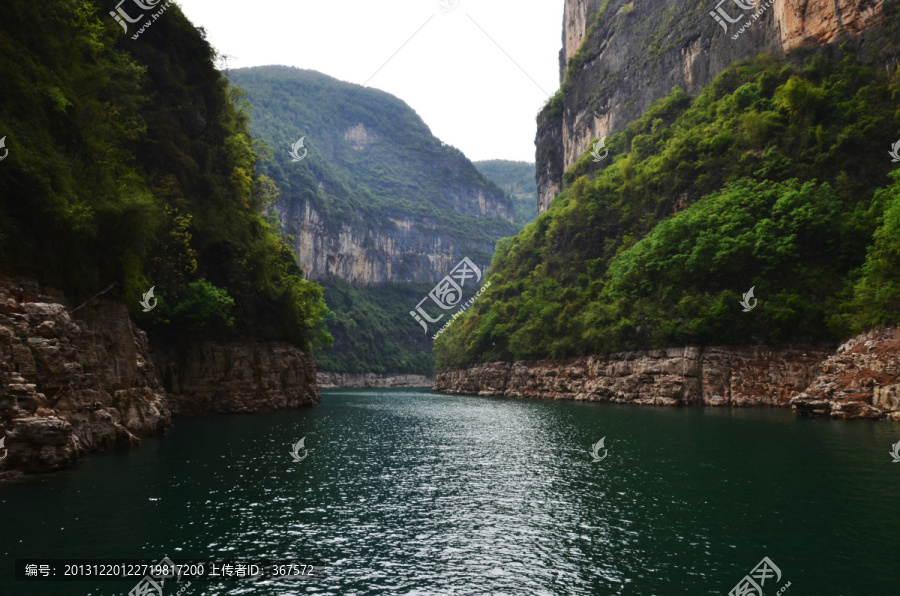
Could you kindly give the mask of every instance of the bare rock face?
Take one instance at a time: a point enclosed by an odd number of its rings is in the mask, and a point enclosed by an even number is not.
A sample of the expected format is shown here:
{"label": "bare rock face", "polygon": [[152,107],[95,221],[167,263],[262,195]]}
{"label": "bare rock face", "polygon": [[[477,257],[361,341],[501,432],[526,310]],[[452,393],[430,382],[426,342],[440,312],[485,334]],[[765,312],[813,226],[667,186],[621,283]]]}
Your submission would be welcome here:
{"label": "bare rock face", "polygon": [[871,419],[888,418],[900,422],[900,328],[886,328],[859,335],[840,346],[837,351],[823,362],[820,367],[821,372],[804,391],[791,399],[795,412],[807,416],[827,416],[844,419],[866,418]]}
{"label": "bare rock face", "polygon": [[348,388],[413,388],[424,387],[431,388],[434,383],[434,377],[413,374],[338,373],[321,371],[316,374],[319,389]]}
{"label": "bare rock face", "polygon": [[516,397],[665,405],[754,406],[789,407],[791,396],[808,385],[818,371],[818,363],[831,352],[824,347],[780,348],[754,347],[713,347],[707,348],[685,347],[620,353],[607,356],[583,357],[561,363],[548,361],[507,363],[499,362],[477,365],[464,369],[441,371],[436,376],[434,389],[439,392]]}
{"label": "bare rock face", "polygon": [[[625,0],[565,0],[560,70],[564,91],[559,99],[547,105],[539,115],[536,142],[536,168],[539,213],[544,213],[563,186],[563,175],[588,148],[592,139],[615,134],[642,115],[652,102],[668,94],[676,84],[690,94],[697,94],[731,63],[765,52],[778,57],[799,46],[845,45],[861,59],[892,72],[899,61],[894,23],[885,24],[888,9],[882,0],[774,0],[770,6],[767,0],[739,2],[752,9],[741,8],[737,0],[691,2],[680,0],[662,3]],[[710,14],[720,8],[734,22],[721,24]],[[740,27],[751,24],[735,38]]]}
{"label": "bare rock face", "polygon": [[146,335],[133,325],[123,304],[98,298],[71,314],[60,298],[47,295],[33,280],[0,278],[0,436],[10,453],[0,464],[0,472],[42,472],[63,468],[86,452],[138,445],[141,437],[159,434],[171,425],[171,413],[150,359]]}
{"label": "bare rock face", "polygon": [[[463,252],[464,246],[447,231],[442,231],[427,220],[399,213],[383,227],[377,228],[362,224],[341,224],[338,230],[329,228],[309,200],[282,205],[281,220],[282,226],[293,238],[293,246],[298,257],[298,264],[312,280],[334,276],[362,285],[389,282],[436,283],[464,257],[469,255]],[[460,189],[455,207],[458,212],[469,213],[474,209],[476,214],[512,222],[512,217],[508,209],[480,190]],[[477,247],[481,254],[488,255],[493,254],[493,242],[486,241]],[[489,264],[489,258],[476,263],[483,271]],[[473,241],[467,246],[472,249]]]}
{"label": "bare rock face", "polygon": [[316,381],[315,364],[312,357],[290,344],[284,342],[224,341],[203,340],[175,346],[153,346],[153,357],[170,400],[174,413],[187,416],[228,413],[267,412],[318,404],[321,396]]}

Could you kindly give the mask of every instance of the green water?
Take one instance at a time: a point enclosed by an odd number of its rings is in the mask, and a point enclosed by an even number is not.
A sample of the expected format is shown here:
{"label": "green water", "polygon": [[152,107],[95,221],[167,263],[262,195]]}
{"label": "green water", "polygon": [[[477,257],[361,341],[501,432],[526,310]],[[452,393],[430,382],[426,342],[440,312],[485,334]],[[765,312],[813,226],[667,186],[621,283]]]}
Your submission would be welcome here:
{"label": "green water", "polygon": [[[126,595],[136,582],[25,583],[12,581],[12,560],[23,557],[174,559],[320,559],[329,565],[328,574],[307,582],[193,582],[182,595],[271,594],[361,595],[366,594],[652,595],[671,596],[725,595],[766,555],[782,572],[780,583],[763,585],[766,596],[791,583],[784,595],[900,595],[900,569],[896,563],[900,533],[900,464],[892,464],[888,450],[900,437],[900,424],[799,419],[784,410],[663,408],[453,396],[415,390],[324,391],[321,407],[284,413],[183,419],[164,437],[145,440],[140,449],[88,456],[70,470],[0,487],[0,595]],[[309,457],[294,464],[289,446],[305,436]],[[609,456],[596,464],[587,450],[603,436]],[[184,585],[166,583],[167,596]]]}

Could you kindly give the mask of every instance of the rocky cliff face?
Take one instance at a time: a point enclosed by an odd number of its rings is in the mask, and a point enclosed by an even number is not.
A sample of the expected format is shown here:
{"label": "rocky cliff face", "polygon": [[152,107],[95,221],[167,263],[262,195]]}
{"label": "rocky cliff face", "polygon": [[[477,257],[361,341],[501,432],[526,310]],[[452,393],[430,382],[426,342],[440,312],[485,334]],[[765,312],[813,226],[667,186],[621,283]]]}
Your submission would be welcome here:
{"label": "rocky cliff face", "polygon": [[820,372],[803,392],[793,398],[791,403],[798,414],[812,416],[827,416],[844,419],[863,418],[873,419],[886,418],[900,422],[900,328],[888,328],[870,332],[853,338],[839,347],[837,351],[823,362],[819,367]]}
{"label": "rocky cliff face", "polygon": [[153,358],[172,406],[173,413],[181,415],[199,415],[231,413],[265,412],[318,404],[321,396],[316,382],[315,363],[311,357],[292,345],[283,342],[235,341],[226,342],[207,340],[172,346],[153,346]]}
{"label": "rocky cliff face", "polygon": [[469,368],[444,371],[437,374],[434,389],[439,392],[515,397],[664,405],[752,406],[789,406],[791,397],[807,387],[819,372],[819,364],[831,351],[824,347],[782,348],[751,347],[741,348],[717,347],[700,348],[686,347],[585,357],[561,363],[547,361],[506,363],[498,362],[473,366]]}
{"label": "rocky cliff face", "polygon": [[[399,214],[383,227],[374,228],[363,224],[341,224],[338,230],[330,229],[309,201],[282,204],[280,213],[283,229],[294,238],[293,250],[298,256],[298,263],[311,280],[333,276],[364,285],[387,282],[437,283],[465,256],[472,252],[472,242],[463,245],[448,233],[453,230],[442,230],[428,221]],[[486,212],[498,206],[479,195],[473,198]],[[493,245],[486,242],[477,247],[477,254],[492,255]],[[490,263],[472,256],[483,272]],[[504,205],[501,217],[511,219]]]}
{"label": "rocky cliff face", "polygon": [[412,374],[387,374],[365,373],[361,374],[349,373],[318,372],[317,381],[320,389],[349,388],[415,388],[424,387],[431,388],[434,383],[434,378],[429,376]]}
{"label": "rocky cliff face", "polygon": [[170,410],[150,359],[146,335],[134,326],[122,304],[98,298],[72,313],[61,301],[62,297],[47,295],[34,281],[0,278],[0,438],[4,438],[8,456],[0,464],[0,472],[41,472],[63,468],[86,452],[140,444],[140,437],[158,434],[171,424]]}
{"label": "rocky cliff face", "polygon": [[878,0],[841,0],[818,2],[811,0],[773,0],[770,6],[762,0],[740,3],[753,9],[743,10],[736,0],[693,2],[645,3],[622,0],[566,0],[563,27],[563,45],[560,55],[562,89],[560,97],[549,103],[538,117],[536,160],[539,212],[545,211],[562,187],[562,175],[584,153],[592,139],[618,133],[676,85],[695,95],[732,62],[766,52],[778,56],[799,46],[846,43],[846,48],[892,72],[898,63],[895,7]]}

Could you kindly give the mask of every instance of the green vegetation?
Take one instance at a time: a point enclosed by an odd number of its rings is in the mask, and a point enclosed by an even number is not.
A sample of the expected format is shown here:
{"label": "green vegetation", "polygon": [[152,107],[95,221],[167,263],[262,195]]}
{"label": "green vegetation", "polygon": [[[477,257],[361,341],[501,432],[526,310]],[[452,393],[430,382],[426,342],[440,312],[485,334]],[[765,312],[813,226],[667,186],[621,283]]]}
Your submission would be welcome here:
{"label": "green vegetation", "polygon": [[[441,143],[408,104],[387,93],[346,83],[317,72],[282,66],[265,66],[228,71],[228,76],[245,91],[253,109],[252,132],[270,147],[270,157],[261,164],[261,172],[275,180],[283,194],[278,204],[281,211],[309,200],[331,230],[352,222],[375,230],[394,225],[390,220],[399,216],[427,222],[460,241],[464,255],[479,250],[487,258],[496,238],[515,234],[515,226],[504,219],[460,211],[457,195],[468,191],[483,192],[487,198],[511,208],[509,200],[497,186],[484,178],[458,149]],[[300,163],[290,162],[285,153],[302,136],[309,155]]]}
{"label": "green vegetation", "polygon": [[[794,67],[763,56],[728,68],[695,99],[676,89],[623,132],[607,140],[611,159],[596,165],[587,152],[565,175],[566,188],[543,214],[515,238],[501,241],[488,274],[493,284],[466,317],[437,340],[436,362],[439,368],[500,359],[563,358],[584,354],[669,345],[760,342],[835,341],[870,326],[900,323],[900,240],[900,185],[887,152],[900,128],[899,82],[847,58],[837,63],[819,54]],[[740,296],[754,285],[759,304],[752,314],[741,313]]]}
{"label": "green vegetation", "polygon": [[334,350],[319,350],[315,354],[318,369],[325,371],[360,373],[408,373],[429,375],[433,373],[432,336],[436,329],[427,334],[409,314],[435,284],[411,284],[389,283],[358,287],[338,278],[328,278],[320,282],[325,289],[325,298],[332,314],[327,326],[334,337]]}
{"label": "green vegetation", "polygon": [[511,199],[514,211],[515,223],[520,230],[537,217],[537,188],[535,176],[535,163],[500,160],[487,160],[473,163],[483,176],[498,185]]}
{"label": "green vegetation", "polygon": [[[277,193],[272,181],[255,173],[257,158],[248,131],[248,117],[239,95],[213,66],[215,52],[174,4],[137,41],[124,34],[105,8],[86,0],[49,0],[40,3],[7,0],[0,23],[0,76],[5,84],[0,100],[0,135],[6,135],[10,153],[0,175],[0,254],[2,269],[32,276],[64,291],[74,301],[94,295],[112,282],[140,324],[159,336],[190,333],[288,340],[303,348],[330,341],[321,326],[327,313],[319,286],[305,280],[282,236],[259,215]],[[138,301],[152,285],[160,304],[148,314],[141,312]]]}

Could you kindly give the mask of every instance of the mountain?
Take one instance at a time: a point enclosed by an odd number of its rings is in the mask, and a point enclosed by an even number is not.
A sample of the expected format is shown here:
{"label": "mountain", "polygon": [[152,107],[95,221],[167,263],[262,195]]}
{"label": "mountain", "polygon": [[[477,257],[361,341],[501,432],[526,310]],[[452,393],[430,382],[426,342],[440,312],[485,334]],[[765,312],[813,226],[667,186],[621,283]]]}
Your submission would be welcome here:
{"label": "mountain", "polygon": [[[432,341],[410,314],[432,287],[466,257],[483,269],[489,265],[497,239],[514,234],[512,199],[479,171],[460,151],[439,141],[411,108],[391,94],[346,83],[317,72],[280,66],[230,70],[229,78],[245,92],[253,135],[261,140],[268,157],[259,166],[260,173],[273,179],[281,192],[269,214],[291,238],[300,267],[325,288],[325,300],[331,312],[327,325],[334,347],[315,352],[319,370],[344,373],[414,374],[429,375],[433,372]],[[297,162],[288,152],[302,138],[302,146],[296,149]]]}
{"label": "mountain", "polygon": [[[515,233],[511,201],[499,187],[481,175],[472,163],[458,150],[439,141],[410,107],[390,94],[344,82],[314,71],[278,66],[229,70],[229,77],[245,91],[252,117],[251,130],[272,149],[259,171],[274,179],[282,194],[274,206],[283,231],[292,236],[300,267],[314,280],[333,276],[362,285],[386,282],[438,282],[465,256],[485,267],[489,264],[496,239]],[[302,161],[292,161],[288,151],[303,138]]]}
{"label": "mountain", "polygon": [[[612,1],[567,3],[566,43],[562,88],[539,115],[537,162],[542,214],[514,238],[501,241],[488,274],[493,284],[459,323],[437,340],[437,365],[447,369],[482,363],[618,355],[627,361],[629,351],[714,346],[834,346],[855,333],[900,322],[900,260],[895,232],[900,211],[900,174],[890,154],[899,130],[896,5],[851,2],[822,8],[810,4],[807,18],[798,24],[793,8],[776,1],[744,31],[732,27],[727,37],[705,7],[691,3],[639,6]],[[609,153],[599,162],[587,149],[604,134]],[[689,82],[688,89],[668,86],[672,81]],[[601,110],[604,117],[591,121],[592,110]],[[572,13],[585,5],[595,12]],[[465,386],[465,372],[453,382]],[[565,167],[556,178],[546,173]]]}
{"label": "mountain", "polygon": [[896,2],[853,0],[831,3],[812,0],[779,0],[741,3],[752,8],[742,10],[736,2],[669,2],[665,6],[622,0],[565,0],[560,68],[561,88],[538,117],[536,163],[541,213],[563,188],[563,175],[579,158],[593,139],[617,134],[676,86],[696,96],[724,70],[735,62],[766,53],[777,60],[789,54],[838,49],[857,54],[863,62],[875,64],[886,73],[897,69],[900,46]]}
{"label": "mountain", "polygon": [[473,163],[485,177],[498,185],[512,199],[515,224],[521,228],[534,220],[537,214],[537,191],[535,179],[535,167],[533,163],[504,160],[487,160]]}

